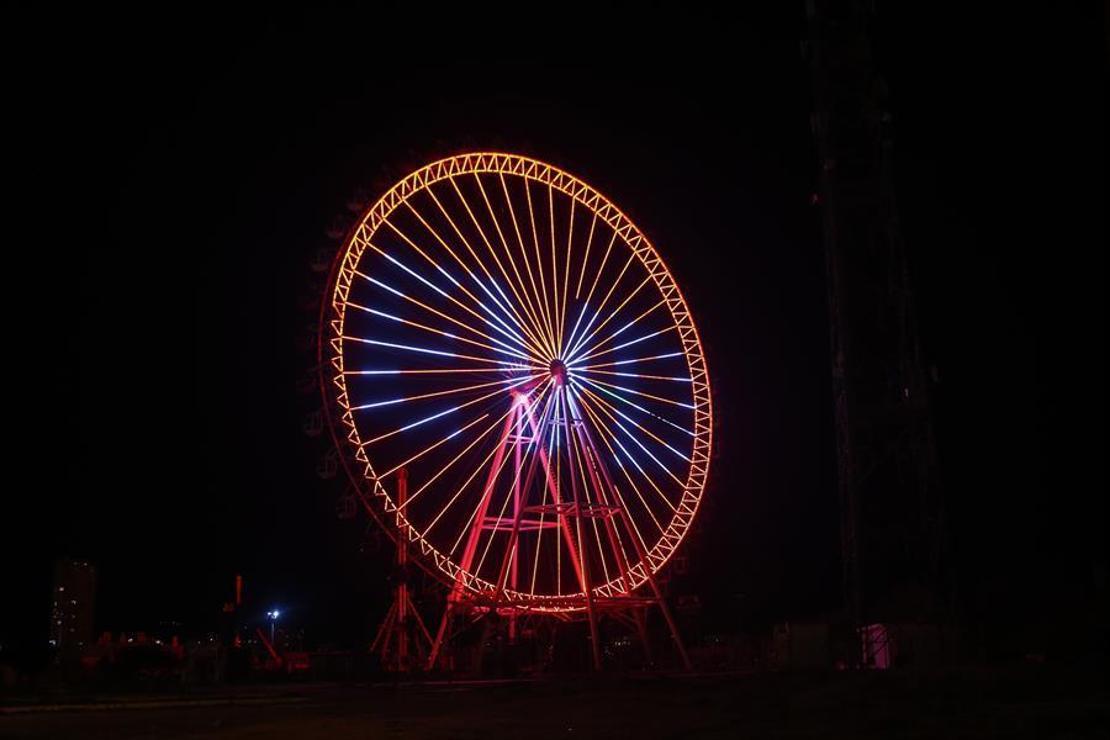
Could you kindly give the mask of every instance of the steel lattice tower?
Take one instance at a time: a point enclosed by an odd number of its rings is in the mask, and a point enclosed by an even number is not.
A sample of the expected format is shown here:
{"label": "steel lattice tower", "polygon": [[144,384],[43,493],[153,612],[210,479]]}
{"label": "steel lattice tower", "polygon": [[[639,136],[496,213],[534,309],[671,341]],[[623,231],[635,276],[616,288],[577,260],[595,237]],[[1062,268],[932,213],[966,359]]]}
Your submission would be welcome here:
{"label": "steel lattice tower", "polygon": [[[914,314],[910,278],[894,195],[891,117],[885,106],[886,84],[876,70],[868,31],[876,17],[869,3],[807,2],[809,29],[808,60],[811,68],[814,108],[811,122],[820,163],[819,186],[826,260],[838,469],[845,601],[855,627],[879,621],[937,621],[936,609],[945,596],[942,586],[942,504],[926,376]],[[918,599],[905,599],[906,588],[918,588]]]}

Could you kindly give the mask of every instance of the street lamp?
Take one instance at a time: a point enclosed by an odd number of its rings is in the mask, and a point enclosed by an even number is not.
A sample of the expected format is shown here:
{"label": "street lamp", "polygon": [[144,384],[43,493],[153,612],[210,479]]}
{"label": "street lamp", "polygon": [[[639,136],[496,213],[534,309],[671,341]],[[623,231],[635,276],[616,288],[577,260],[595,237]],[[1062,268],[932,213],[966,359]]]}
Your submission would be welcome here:
{"label": "street lamp", "polygon": [[280,611],[276,609],[267,612],[267,616],[270,620],[271,626],[271,644],[273,644],[275,637],[275,633],[276,623],[280,615]]}

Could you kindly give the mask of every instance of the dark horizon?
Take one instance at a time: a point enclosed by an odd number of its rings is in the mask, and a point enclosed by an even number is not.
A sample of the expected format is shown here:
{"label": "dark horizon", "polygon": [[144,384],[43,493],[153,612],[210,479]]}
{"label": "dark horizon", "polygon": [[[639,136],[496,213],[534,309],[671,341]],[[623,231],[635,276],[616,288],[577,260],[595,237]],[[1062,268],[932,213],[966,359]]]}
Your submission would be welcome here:
{"label": "dark horizon", "polygon": [[[491,148],[535,156],[581,176],[615,201],[657,245],[687,296],[704,339],[718,417],[715,453],[703,511],[684,551],[690,558],[684,586],[702,597],[707,621],[722,631],[761,628],[780,620],[820,618],[842,609],[827,304],[809,71],[798,46],[807,32],[802,4],[775,17],[729,22],[710,14],[646,20],[644,36],[617,37],[598,27],[583,36],[598,56],[568,64],[541,45],[509,62],[501,48],[460,60],[430,42],[419,64],[396,64],[413,40],[375,33],[371,50],[345,43],[353,19],[326,13],[176,22],[159,33],[133,34],[121,19],[96,15],[57,29],[49,51],[37,46],[17,87],[18,237],[9,242],[21,295],[11,353],[22,360],[8,387],[17,400],[9,530],[1,643],[27,649],[45,639],[54,558],[80,556],[99,568],[97,630],[143,630],[171,618],[201,631],[216,623],[238,572],[257,613],[279,605],[320,644],[360,645],[385,610],[389,549],[363,518],[341,522],[334,511],[345,484],[314,472],[324,446],[300,432],[312,400],[296,391],[311,363],[298,345],[315,321],[313,258],[339,246],[324,233],[356,192],[375,198],[406,173],[442,155]],[[991,14],[923,17],[886,7],[873,34],[877,63],[889,86],[894,125],[897,198],[928,364],[937,367],[934,407],[960,621],[983,654],[1079,651],[1105,600],[1104,115],[1097,57],[1057,33],[1101,33],[1096,19],[1056,17],[1031,41],[1007,31],[1012,17]],[[645,38],[657,39],[651,61],[637,57]],[[686,56],[675,39],[701,47]]]}

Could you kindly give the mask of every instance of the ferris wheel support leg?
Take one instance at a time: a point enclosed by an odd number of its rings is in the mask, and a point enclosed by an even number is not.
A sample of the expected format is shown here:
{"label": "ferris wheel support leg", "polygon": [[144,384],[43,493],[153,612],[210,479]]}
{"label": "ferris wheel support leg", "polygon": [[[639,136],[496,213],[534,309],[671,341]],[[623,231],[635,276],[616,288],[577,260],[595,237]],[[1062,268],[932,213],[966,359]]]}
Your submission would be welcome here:
{"label": "ferris wheel support leg", "polygon": [[[495,606],[504,594],[507,575],[511,577],[512,590],[517,590],[518,584],[519,539],[521,523],[527,507],[522,506],[521,491],[521,457],[520,444],[523,434],[523,420],[528,419],[534,438],[538,438],[538,425],[525,408],[521,410],[521,423],[514,443],[516,472],[514,482],[515,508],[512,527],[508,544],[500,566],[495,595]],[[542,461],[545,485],[558,504],[558,489],[551,473],[550,462],[540,446],[536,455],[532,458],[523,482],[523,491],[531,490],[537,470]],[[515,641],[517,616],[514,610],[510,615],[510,640]]]}
{"label": "ferris wheel support leg", "polygon": [[[518,590],[519,557],[517,553],[520,523],[523,512],[521,493],[522,456],[521,447],[521,439],[523,432],[523,414],[518,414],[518,422],[517,433],[514,443],[514,484],[513,488],[514,516],[513,529],[507,554],[511,561],[510,584],[514,592]],[[509,617],[508,634],[510,644],[515,645],[517,640],[517,616],[515,610],[511,610]],[[498,581],[499,589],[503,588],[504,575]],[[537,444],[543,443],[537,440]]]}
{"label": "ferris wheel support leg", "polygon": [[627,519],[627,514],[621,509],[620,515],[627,531],[632,535],[633,544],[637,552],[637,556],[644,565],[644,571],[658,605],[668,626],[673,641],[686,671],[692,671],[693,667],[677,627],[676,623],[659,586],[646,555],[639,542],[634,537]]}
{"label": "ferris wheel support leg", "polygon": [[575,490],[575,506],[577,511],[576,522],[576,527],[578,538],[578,556],[581,562],[580,569],[584,584],[584,592],[586,600],[591,642],[591,649],[594,669],[599,672],[602,670],[601,650],[597,616],[592,589],[592,584],[588,562],[585,549],[582,545],[582,519],[581,512],[578,508],[577,494]]}
{"label": "ferris wheel support leg", "polygon": [[404,592],[401,593],[401,606],[399,609],[400,615],[398,620],[399,626],[396,635],[397,665],[399,670],[407,670],[409,659],[409,648],[408,631],[409,623],[407,617],[407,607],[405,603],[406,599]]}
{"label": "ferris wheel support leg", "polygon": [[472,564],[477,545],[482,532],[494,486],[506,451],[505,447],[512,430],[517,411],[507,417],[487,479],[479,506],[474,518],[460,565],[460,574],[456,579],[456,590],[460,590],[462,586],[462,573],[469,570]]}
{"label": "ferris wheel support leg", "polygon": [[391,631],[396,609],[396,601],[390,607],[385,618],[380,626],[372,643],[370,649],[372,653],[384,645],[387,636]]}
{"label": "ferris wheel support leg", "polygon": [[656,581],[654,574],[649,577],[653,591],[655,594],[661,611],[667,623],[673,641],[686,671],[693,671],[693,667],[670,609]]}
{"label": "ferris wheel support leg", "polygon": [[[583,573],[580,560],[577,554],[578,550],[575,544],[575,539],[570,527],[569,518],[561,508],[556,515],[559,522],[559,528],[562,533],[570,555],[570,560],[580,587],[586,590],[586,580]],[[538,456],[545,472],[546,484],[555,504],[561,507],[562,501],[558,487],[551,473],[551,462],[542,446],[537,448]],[[525,409],[526,416],[534,437],[540,437],[540,426],[529,410]]]}
{"label": "ferris wheel support leg", "polygon": [[[692,671],[692,665],[675,622],[655,577],[645,551],[630,523],[627,513],[622,506],[615,511],[635,550],[637,559],[644,565],[644,573],[667,624],[685,670]],[[582,426],[581,430],[586,448],[594,451],[595,459],[597,454],[593,439],[588,429]],[[616,489],[604,465],[599,464],[598,469],[610,490]],[[645,621],[643,632],[644,651],[649,653],[650,649],[647,638]]]}
{"label": "ferris wheel support leg", "polygon": [[[602,668],[600,641],[597,616],[592,589],[592,582],[586,550],[583,545],[582,528],[582,521],[583,517],[577,481],[576,477],[571,474],[570,478],[577,539],[577,558],[580,562],[579,569],[583,583],[583,587],[587,608],[587,615],[589,623],[592,656],[594,669],[600,672]],[[571,423],[569,417],[569,413],[563,413],[563,420],[568,442],[572,439]],[[568,460],[576,457],[574,445],[568,443]],[[573,467],[573,463],[569,463]]]}
{"label": "ferris wheel support leg", "polygon": [[457,576],[454,586],[448,594],[444,608],[444,612],[442,617],[434,640],[430,639],[431,645],[426,665],[426,671],[433,671],[436,667],[437,661],[448,638],[450,623],[455,614],[456,609],[463,597],[462,573]]}
{"label": "ferris wheel support leg", "polygon": [[451,598],[449,597],[444,613],[431,648],[426,666],[426,671],[434,671],[444,640],[447,630],[448,624],[452,614],[452,607]]}
{"label": "ferris wheel support leg", "polygon": [[430,652],[427,663],[427,670],[434,670],[447,635],[449,623],[456,606],[461,600],[464,591],[463,574],[471,566],[488,508],[497,473],[500,469],[505,452],[505,446],[512,431],[513,425],[519,410],[507,416],[503,427],[495,456],[483,491],[483,495],[470,530],[466,547],[461,562],[461,567],[446,603],[443,616]]}

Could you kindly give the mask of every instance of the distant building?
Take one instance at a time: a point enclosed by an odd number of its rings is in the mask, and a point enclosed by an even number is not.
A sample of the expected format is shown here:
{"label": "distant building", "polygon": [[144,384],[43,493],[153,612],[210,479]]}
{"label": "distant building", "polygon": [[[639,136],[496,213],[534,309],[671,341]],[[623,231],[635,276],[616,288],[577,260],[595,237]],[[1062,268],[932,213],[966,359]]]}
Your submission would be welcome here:
{"label": "distant building", "polygon": [[80,649],[93,643],[96,582],[96,571],[94,566],[86,561],[62,558],[56,562],[52,598],[50,644],[61,652]]}

